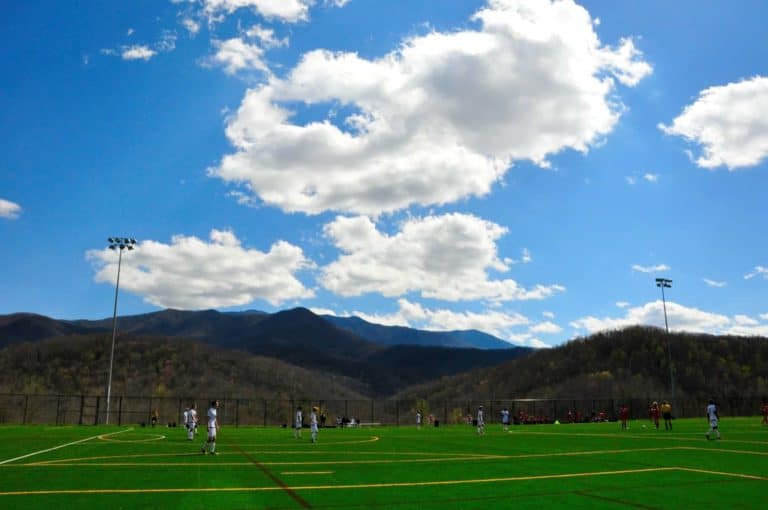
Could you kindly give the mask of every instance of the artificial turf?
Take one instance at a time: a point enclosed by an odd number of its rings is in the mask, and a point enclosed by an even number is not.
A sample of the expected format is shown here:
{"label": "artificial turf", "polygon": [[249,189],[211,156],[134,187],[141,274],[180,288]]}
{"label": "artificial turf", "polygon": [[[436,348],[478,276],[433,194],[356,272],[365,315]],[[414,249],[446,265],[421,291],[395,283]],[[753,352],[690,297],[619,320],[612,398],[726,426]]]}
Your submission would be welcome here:
{"label": "artificial turf", "polygon": [[28,509],[108,508],[112,509],[177,508],[191,509],[316,508],[392,508],[399,509],[548,508],[558,506],[573,508],[763,508],[768,490],[768,428],[757,418],[727,418],[721,423],[722,441],[707,441],[704,436],[708,426],[704,418],[697,420],[676,420],[672,432],[653,428],[649,422],[631,422],[630,430],[622,431],[617,423],[515,426],[505,433],[499,425],[489,425],[482,437],[470,426],[412,427],[377,427],[350,429],[321,429],[318,444],[310,444],[308,430],[304,430],[302,439],[294,439],[290,429],[250,427],[220,429],[216,456],[200,454],[204,431],[191,443],[182,428],[0,426],[0,508]]}

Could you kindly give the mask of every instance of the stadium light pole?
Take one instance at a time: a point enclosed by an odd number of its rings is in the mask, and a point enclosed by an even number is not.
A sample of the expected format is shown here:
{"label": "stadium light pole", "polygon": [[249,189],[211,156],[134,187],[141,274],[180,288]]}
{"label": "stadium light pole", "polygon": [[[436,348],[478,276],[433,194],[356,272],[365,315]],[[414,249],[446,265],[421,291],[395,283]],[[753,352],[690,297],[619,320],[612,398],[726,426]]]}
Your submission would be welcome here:
{"label": "stadium light pole", "polygon": [[120,275],[121,261],[123,249],[133,250],[136,243],[135,239],[131,238],[115,237],[108,238],[109,249],[119,251],[117,278],[116,280],[115,293],[113,316],[113,326],[109,366],[107,389],[107,396],[105,424],[109,425],[110,406],[114,351],[116,335],[117,317],[117,310]]}
{"label": "stadium light pole", "polygon": [[669,335],[669,331],[666,306],[664,288],[671,288],[672,284],[672,280],[663,278],[656,278],[656,286],[661,288],[665,323],[665,327],[667,335],[668,351],[668,356],[670,379],[671,398],[673,401],[675,396],[671,348],[671,340]]}

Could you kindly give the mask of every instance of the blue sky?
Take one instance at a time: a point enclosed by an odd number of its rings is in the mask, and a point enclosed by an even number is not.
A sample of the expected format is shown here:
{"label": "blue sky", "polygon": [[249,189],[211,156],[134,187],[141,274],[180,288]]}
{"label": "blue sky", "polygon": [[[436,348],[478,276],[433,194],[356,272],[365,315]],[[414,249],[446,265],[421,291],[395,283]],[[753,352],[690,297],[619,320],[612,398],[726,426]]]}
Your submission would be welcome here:
{"label": "blue sky", "polygon": [[106,248],[108,236],[136,237],[139,248],[123,256],[119,313],[138,314],[165,308],[274,311],[294,307],[428,329],[479,329],[524,346],[553,346],[579,335],[630,324],[663,325],[662,302],[654,277],[673,279],[666,298],[671,329],[768,336],[768,242],[762,232],[767,215],[768,99],[768,34],[763,25],[768,7],[761,2],[643,2],[518,0],[387,1],[363,0],[147,0],[122,3],[38,1],[18,2],[0,21],[0,240],[0,314],[26,311],[63,319],[110,317],[118,255]]}

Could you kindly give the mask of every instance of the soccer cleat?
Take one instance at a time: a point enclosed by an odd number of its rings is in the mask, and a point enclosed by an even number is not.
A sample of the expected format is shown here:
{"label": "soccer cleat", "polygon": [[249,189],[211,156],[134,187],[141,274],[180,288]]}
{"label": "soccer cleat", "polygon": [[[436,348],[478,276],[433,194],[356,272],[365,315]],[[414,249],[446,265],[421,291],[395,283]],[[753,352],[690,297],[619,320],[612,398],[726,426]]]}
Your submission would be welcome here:
{"label": "soccer cleat", "polygon": [[206,452],[204,447],[202,448],[201,448],[200,452],[202,453],[200,454],[205,454]]}
{"label": "soccer cleat", "polygon": [[211,454],[209,455],[217,455],[218,453],[214,451],[209,453]]}

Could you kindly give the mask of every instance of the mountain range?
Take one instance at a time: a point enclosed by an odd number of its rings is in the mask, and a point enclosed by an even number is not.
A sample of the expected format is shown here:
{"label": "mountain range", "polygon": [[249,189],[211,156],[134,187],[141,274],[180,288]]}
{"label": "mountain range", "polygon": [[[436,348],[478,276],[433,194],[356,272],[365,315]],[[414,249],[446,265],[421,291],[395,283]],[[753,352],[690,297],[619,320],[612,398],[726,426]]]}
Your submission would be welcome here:
{"label": "mountain range", "polygon": [[[479,331],[431,332],[372,324],[357,318],[320,317],[304,307],[269,314],[255,311],[226,313],[211,310],[194,312],[171,310],[118,318],[119,341],[151,337],[201,342],[219,349],[241,351],[253,355],[276,359],[294,366],[353,379],[361,383],[361,392],[371,395],[389,395],[408,386],[527,355],[532,349],[517,347]],[[102,335],[106,339],[111,337],[112,319],[63,321],[32,314],[21,313],[0,317],[0,348],[21,342],[34,342],[54,338]]]}

